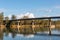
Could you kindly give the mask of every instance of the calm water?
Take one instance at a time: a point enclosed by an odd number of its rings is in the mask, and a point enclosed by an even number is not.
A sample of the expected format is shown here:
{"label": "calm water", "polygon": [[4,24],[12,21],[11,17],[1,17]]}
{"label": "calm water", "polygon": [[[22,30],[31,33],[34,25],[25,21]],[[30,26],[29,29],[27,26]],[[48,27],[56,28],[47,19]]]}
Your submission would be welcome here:
{"label": "calm water", "polygon": [[[4,33],[0,32],[0,40],[60,40],[60,36],[50,36],[44,35],[46,36],[42,35],[44,36],[40,35],[32,35],[34,34],[26,35],[13,33]],[[60,34],[60,31],[55,31],[57,30],[53,31],[52,30],[52,35],[53,33],[56,34]]]}

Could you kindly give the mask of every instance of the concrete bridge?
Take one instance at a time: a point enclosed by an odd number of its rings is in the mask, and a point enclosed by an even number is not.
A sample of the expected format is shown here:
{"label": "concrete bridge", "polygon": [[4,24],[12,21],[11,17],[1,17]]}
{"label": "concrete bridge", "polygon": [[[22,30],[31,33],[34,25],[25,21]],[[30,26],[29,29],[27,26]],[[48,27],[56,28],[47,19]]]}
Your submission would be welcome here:
{"label": "concrete bridge", "polygon": [[[20,32],[20,28],[22,27],[23,28],[24,24],[25,26],[30,26],[31,30],[33,31],[33,33],[35,33],[35,30],[34,29],[35,27],[38,27],[41,26],[40,24],[42,23],[41,21],[40,23],[36,23],[35,20],[48,20],[46,22],[48,22],[48,25],[47,25],[49,30],[49,35],[51,35],[51,30],[52,28],[55,28],[55,25],[54,24],[52,25],[51,21],[52,22],[52,19],[60,19],[60,16],[56,16],[56,17],[39,17],[39,18],[24,18],[24,19],[9,20],[10,22],[13,22],[13,21],[16,22],[17,25],[13,25],[13,24],[11,26],[7,24],[7,25],[10,26],[11,28],[14,28],[17,29],[19,33]],[[2,24],[2,25],[0,25],[0,31],[3,30],[4,28],[6,28],[6,25],[4,25]],[[23,23],[20,23],[23,22]],[[26,24],[26,23],[28,23]],[[39,21],[38,21],[39,22]],[[44,22],[44,21],[43,22]],[[5,27],[4,27],[5,26]]]}
{"label": "concrete bridge", "polygon": [[[46,17],[34,18],[28,18],[22,19],[10,20],[11,21],[16,21],[17,23],[17,27],[16,27],[20,33],[19,27],[20,28],[21,27],[20,23],[22,22],[20,21],[24,21],[24,23],[26,23],[26,21],[30,22],[27,20],[31,20],[32,29],[35,34],[34,28],[35,26],[35,20],[43,20],[47,19],[49,23],[48,26],[49,31],[49,35],[51,35],[51,28],[55,28],[55,25],[52,25],[51,22],[52,19],[60,19],[60,16],[55,16],[57,17]],[[15,26],[16,26],[16,25],[15,24]],[[25,24],[24,24],[24,25],[25,25]]]}

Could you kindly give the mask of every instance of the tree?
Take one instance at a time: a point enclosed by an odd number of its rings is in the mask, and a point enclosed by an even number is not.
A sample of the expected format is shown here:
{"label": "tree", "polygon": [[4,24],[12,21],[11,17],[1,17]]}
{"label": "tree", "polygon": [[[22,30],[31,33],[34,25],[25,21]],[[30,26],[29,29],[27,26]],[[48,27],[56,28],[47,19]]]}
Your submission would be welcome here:
{"label": "tree", "polygon": [[9,21],[9,17],[5,17],[5,23],[6,25]]}
{"label": "tree", "polygon": [[9,17],[5,17],[5,20],[9,20]]}
{"label": "tree", "polygon": [[4,18],[3,12],[1,12],[0,15],[0,20],[3,20]]}
{"label": "tree", "polygon": [[16,19],[16,16],[14,15],[12,15],[11,19],[14,20]]}
{"label": "tree", "polygon": [[2,24],[4,19],[4,16],[2,11],[0,14],[0,24]]}

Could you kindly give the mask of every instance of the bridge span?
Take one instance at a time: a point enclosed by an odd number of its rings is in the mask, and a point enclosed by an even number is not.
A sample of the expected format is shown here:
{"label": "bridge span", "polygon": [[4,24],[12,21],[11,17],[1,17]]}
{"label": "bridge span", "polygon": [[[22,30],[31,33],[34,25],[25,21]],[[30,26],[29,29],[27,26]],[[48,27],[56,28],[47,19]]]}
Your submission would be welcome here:
{"label": "bridge span", "polygon": [[[49,31],[49,35],[51,35],[51,28],[54,28],[51,26],[52,22],[51,24],[52,19],[60,19],[60,16],[57,16],[53,17],[45,17],[33,18],[27,18],[21,19],[9,20],[12,21],[17,21],[18,26],[17,24],[18,31],[20,31],[19,28],[20,26],[21,28],[20,24],[23,19],[24,23],[26,23],[26,19],[27,20],[31,20],[31,23],[34,34],[35,33],[34,29],[35,25],[35,21],[33,20],[43,20],[47,19],[49,21],[48,26]],[[28,22],[29,22],[30,21],[28,21]],[[55,26],[54,25],[54,27],[55,27]]]}

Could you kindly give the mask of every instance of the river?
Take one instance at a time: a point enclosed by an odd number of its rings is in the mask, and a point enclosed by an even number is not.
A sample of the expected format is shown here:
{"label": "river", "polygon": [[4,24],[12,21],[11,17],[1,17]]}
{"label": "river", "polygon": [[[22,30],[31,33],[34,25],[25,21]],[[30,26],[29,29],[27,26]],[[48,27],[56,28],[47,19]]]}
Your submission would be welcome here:
{"label": "river", "polygon": [[[0,40],[60,40],[60,36],[50,36],[48,35],[49,36],[45,35],[36,35],[32,34],[26,35],[13,33],[0,33]],[[55,31],[57,30],[53,31],[52,30],[52,34],[60,34],[60,31]]]}

